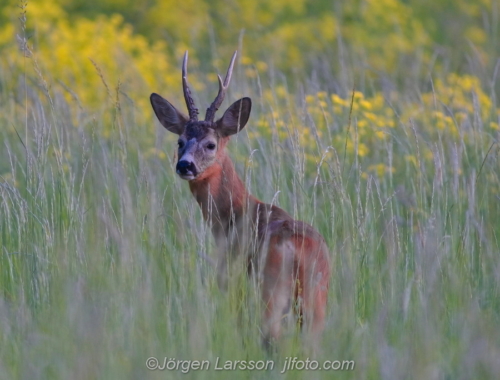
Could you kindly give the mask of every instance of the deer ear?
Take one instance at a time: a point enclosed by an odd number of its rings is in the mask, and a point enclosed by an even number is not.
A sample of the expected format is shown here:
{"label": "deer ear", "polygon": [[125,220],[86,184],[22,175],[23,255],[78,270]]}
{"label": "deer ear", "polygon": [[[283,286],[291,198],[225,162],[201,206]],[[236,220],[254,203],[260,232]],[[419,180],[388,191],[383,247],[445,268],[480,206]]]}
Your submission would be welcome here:
{"label": "deer ear", "polygon": [[161,124],[169,131],[179,135],[183,133],[185,126],[188,122],[188,118],[183,114],[177,110],[174,106],[165,99],[156,93],[151,93],[150,100],[154,111]]}
{"label": "deer ear", "polygon": [[224,114],[217,122],[218,131],[225,137],[235,134],[245,127],[250,115],[251,107],[251,98],[245,97],[235,102],[226,110]]}

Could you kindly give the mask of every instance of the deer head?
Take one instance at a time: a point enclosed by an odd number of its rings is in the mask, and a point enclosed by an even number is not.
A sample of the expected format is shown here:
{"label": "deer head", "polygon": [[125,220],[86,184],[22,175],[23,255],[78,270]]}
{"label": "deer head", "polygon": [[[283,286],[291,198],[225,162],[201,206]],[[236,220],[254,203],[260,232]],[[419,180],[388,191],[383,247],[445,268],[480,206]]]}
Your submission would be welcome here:
{"label": "deer head", "polygon": [[155,113],[162,125],[169,131],[179,135],[178,146],[178,161],[176,167],[177,174],[182,178],[188,180],[193,180],[200,177],[205,170],[214,164],[223,151],[229,137],[243,129],[249,118],[251,107],[251,98],[245,97],[235,102],[227,109],[219,120],[214,121],[215,114],[222,103],[230,81],[237,52],[234,53],[224,81],[218,74],[219,84],[219,92],[212,104],[208,107],[204,121],[198,121],[198,110],[191,95],[187,80],[187,66],[188,54],[186,50],[183,62],[182,75],[183,90],[189,117],[179,111],[169,102],[156,93],[151,94],[150,100]]}

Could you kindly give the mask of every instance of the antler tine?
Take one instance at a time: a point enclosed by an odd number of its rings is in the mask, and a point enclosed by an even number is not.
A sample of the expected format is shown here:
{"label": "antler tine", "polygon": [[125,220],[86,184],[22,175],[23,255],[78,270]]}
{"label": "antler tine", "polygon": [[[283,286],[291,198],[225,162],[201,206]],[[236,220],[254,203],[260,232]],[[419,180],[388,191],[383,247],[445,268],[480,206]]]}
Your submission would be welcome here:
{"label": "antler tine", "polygon": [[231,79],[233,69],[237,54],[237,52],[236,50],[233,54],[230,64],[227,71],[224,83],[225,90],[226,89],[229,84]]}
{"label": "antler tine", "polygon": [[219,91],[214,101],[207,110],[205,120],[211,122],[214,118],[216,113],[223,101],[228,87],[231,79],[233,69],[237,54],[236,50],[233,55],[224,80],[223,82],[220,75],[218,75],[219,87]]}
{"label": "antler tine", "polygon": [[194,121],[198,120],[198,115],[199,111],[196,107],[189,88],[187,80],[187,67],[188,55],[188,51],[186,51],[184,56],[182,68],[182,75],[183,91],[186,103],[188,110],[190,120]]}

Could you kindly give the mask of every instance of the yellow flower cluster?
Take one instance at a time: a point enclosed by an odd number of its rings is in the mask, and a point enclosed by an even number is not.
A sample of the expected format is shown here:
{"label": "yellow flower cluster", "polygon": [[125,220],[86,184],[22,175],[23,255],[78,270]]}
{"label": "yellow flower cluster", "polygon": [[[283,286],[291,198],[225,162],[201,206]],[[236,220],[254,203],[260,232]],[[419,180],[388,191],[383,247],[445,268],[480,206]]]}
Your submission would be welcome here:
{"label": "yellow flower cluster", "polygon": [[[480,123],[480,130],[499,131],[500,109],[495,109],[491,100],[482,89],[478,78],[467,75],[450,74],[445,80],[436,80],[433,90],[422,94],[420,102],[406,102],[399,100],[397,94],[391,94],[388,100],[379,92],[367,97],[361,91],[356,91],[347,98],[321,91],[305,96],[305,115],[298,109],[283,108],[293,100],[284,87],[278,86],[273,90],[264,91],[265,102],[272,105],[273,111],[261,116],[256,129],[248,133],[251,139],[263,138],[270,139],[271,131],[276,131],[277,141],[294,140],[305,154],[308,170],[313,170],[319,163],[327,147],[331,145],[339,154],[345,152],[352,160],[356,155],[365,169],[361,177],[366,178],[371,174],[381,177],[392,174],[399,168],[411,165],[414,169],[418,168],[417,157],[413,154],[407,154],[393,166],[387,165],[386,143],[392,138],[406,134],[413,128],[418,129],[418,133],[437,141],[439,136],[447,141],[468,140],[479,128],[471,128],[472,123]],[[421,147],[421,160],[433,160],[433,152],[429,148]],[[398,109],[394,109],[392,104],[397,104]]]}
{"label": "yellow flower cluster", "polygon": [[455,141],[468,138],[475,132],[474,124],[481,123],[487,128],[496,129],[499,121],[495,119],[495,110],[491,99],[484,91],[478,78],[470,75],[459,75],[452,73],[444,79],[436,79],[433,90],[422,95],[420,104],[411,104],[402,111],[402,123],[415,122],[419,128],[425,128],[426,132],[432,136],[443,134]]}
{"label": "yellow flower cluster", "polygon": [[[430,90],[421,94],[419,101],[398,98],[397,94],[384,94],[375,91],[365,94],[359,91],[343,95],[321,91],[307,94],[302,103],[282,84],[269,88],[260,79],[270,71],[271,65],[299,69],[304,66],[307,51],[319,51],[342,37],[355,46],[354,53],[364,56],[373,68],[390,72],[400,59],[417,48],[425,49],[430,43],[429,31],[423,28],[415,9],[398,0],[369,0],[344,4],[345,23],[339,24],[332,12],[321,12],[320,5],[309,6],[322,17],[306,17],[306,3],[302,0],[291,3],[284,0],[269,2],[244,0],[228,10],[227,23],[232,24],[237,13],[242,26],[263,37],[256,42],[247,40],[239,62],[248,83],[258,83],[262,93],[263,112],[255,115],[254,126],[246,130],[251,141],[260,138],[289,144],[305,154],[305,161],[311,171],[320,163],[325,154],[333,150],[352,159],[366,161],[365,173],[382,177],[397,171],[382,161],[388,156],[383,153],[390,141],[409,126],[432,139],[444,136],[451,141],[466,140],[479,130],[487,129],[490,133],[498,133],[500,114],[478,78],[470,75],[451,74],[434,80]],[[21,72],[49,83],[47,91],[64,93],[68,102],[77,102],[92,111],[118,109],[125,98],[133,104],[135,122],[140,125],[150,121],[152,112],[147,96],[154,90],[171,99],[179,99],[180,87],[179,62],[188,45],[180,37],[197,25],[191,36],[198,39],[206,25],[204,20],[208,2],[193,8],[194,0],[189,0],[176,9],[172,0],[157,3],[145,14],[151,23],[149,30],[154,31],[163,16],[179,29],[172,37],[175,43],[168,44],[157,37],[149,39],[139,34],[118,14],[100,15],[92,19],[68,14],[61,5],[39,0],[29,1],[26,35],[36,36],[28,40],[29,54],[20,54],[15,41],[16,28],[13,23],[0,24],[0,69],[17,78]],[[191,53],[190,68],[194,74],[200,66],[225,67],[215,54],[206,62]],[[469,7],[464,0],[459,0],[457,5],[468,18],[478,17],[488,4],[484,1]],[[112,136],[115,115],[101,116],[103,130],[99,131],[104,138]],[[189,81],[195,91],[203,91],[206,79],[214,86],[218,76],[211,74],[201,82],[192,74]],[[486,43],[484,31],[473,25],[466,32],[470,39],[477,44]],[[416,165],[413,154],[406,154],[407,158],[398,165]],[[164,153],[153,149],[146,156],[164,159]],[[217,31],[222,40],[233,38],[226,29]],[[432,159],[432,154],[423,151],[421,159]],[[258,52],[265,47],[269,48],[265,58]],[[194,21],[188,26],[182,19],[188,16]],[[153,133],[144,133],[145,138],[153,139]],[[261,30],[256,31],[256,19]]]}
{"label": "yellow flower cluster", "polygon": [[[38,37],[34,40],[28,39],[29,60],[27,65],[23,54],[19,53],[17,46],[11,43],[4,46],[0,66],[6,69],[26,72],[29,77],[50,82],[50,90],[63,92],[68,102],[78,102],[89,109],[96,110],[102,105],[118,104],[122,95],[129,97],[141,112],[137,112],[138,122],[143,122],[145,115],[148,119],[151,113],[148,96],[152,88],[166,92],[177,93],[180,86],[178,68],[173,69],[170,65],[170,60],[166,53],[166,44],[160,41],[153,43],[148,42],[145,37],[133,33],[132,27],[124,23],[122,17],[118,15],[97,17],[94,21],[82,17],[70,22],[67,14],[55,3],[34,1],[29,3],[27,23],[28,35],[32,28]],[[0,27],[0,46],[9,39],[15,42],[14,29],[10,26]],[[193,76],[193,86],[198,87],[198,83]],[[108,136],[111,131],[107,130],[102,133]]]}
{"label": "yellow flower cluster", "polygon": [[[345,146],[348,154],[356,153],[360,157],[367,156],[370,152],[370,147],[378,144],[386,139],[388,129],[395,128],[394,111],[386,105],[382,94],[378,93],[366,99],[362,92],[355,91],[350,98],[343,98],[336,94],[332,94],[328,97],[325,92],[319,92],[316,96],[308,95],[305,100],[308,105],[307,111],[319,127],[319,135],[324,136],[323,130],[327,128],[326,122],[330,120],[336,133],[331,142],[334,147],[339,148]],[[349,133],[346,144],[346,132]]]}

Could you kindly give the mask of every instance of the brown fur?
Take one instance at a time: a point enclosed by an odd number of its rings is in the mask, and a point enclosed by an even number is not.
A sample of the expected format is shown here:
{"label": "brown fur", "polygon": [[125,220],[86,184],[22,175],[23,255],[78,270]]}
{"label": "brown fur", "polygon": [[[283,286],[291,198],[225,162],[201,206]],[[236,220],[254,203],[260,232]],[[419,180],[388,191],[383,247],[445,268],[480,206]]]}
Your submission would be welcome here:
{"label": "brown fur", "polygon": [[[263,319],[264,343],[268,345],[280,338],[282,314],[287,313],[292,302],[298,303],[297,308],[300,322],[305,321],[306,328],[315,341],[323,331],[330,274],[329,252],[321,235],[311,226],[303,222],[293,220],[291,216],[279,207],[263,203],[248,193],[242,181],[237,174],[230,158],[223,147],[219,150],[216,162],[197,178],[189,182],[190,189],[200,206],[205,220],[211,223],[213,233],[219,248],[218,267],[219,284],[224,288],[227,284],[228,256],[233,257],[241,253],[248,255],[249,272],[259,272],[262,282],[262,296],[265,308]],[[257,236],[257,244],[252,244],[252,236]],[[237,241],[230,241],[233,234],[238,237]]]}
{"label": "brown fur", "polygon": [[262,287],[264,310],[262,330],[264,343],[267,347],[280,338],[282,318],[293,305],[309,336],[316,342],[324,328],[330,272],[329,251],[322,237],[312,226],[300,221],[293,220],[291,216],[279,207],[263,203],[248,193],[225,149],[230,137],[244,128],[249,118],[251,109],[251,99],[246,97],[234,102],[219,120],[214,121],[215,113],[222,102],[230,79],[236,55],[234,54],[224,81],[219,76],[219,93],[208,110],[204,121],[198,121],[198,114],[187,83],[187,51],[183,65],[183,82],[184,94],[189,113],[189,118],[179,111],[170,103],[154,92],[150,98],[155,113],[164,127],[171,132],[179,135],[179,160],[177,164],[177,173],[189,182],[190,189],[201,208],[204,219],[210,224],[218,249],[217,265],[218,281],[222,288],[226,287],[228,276],[232,271],[231,263],[238,257],[248,264],[248,272],[256,274]]}

